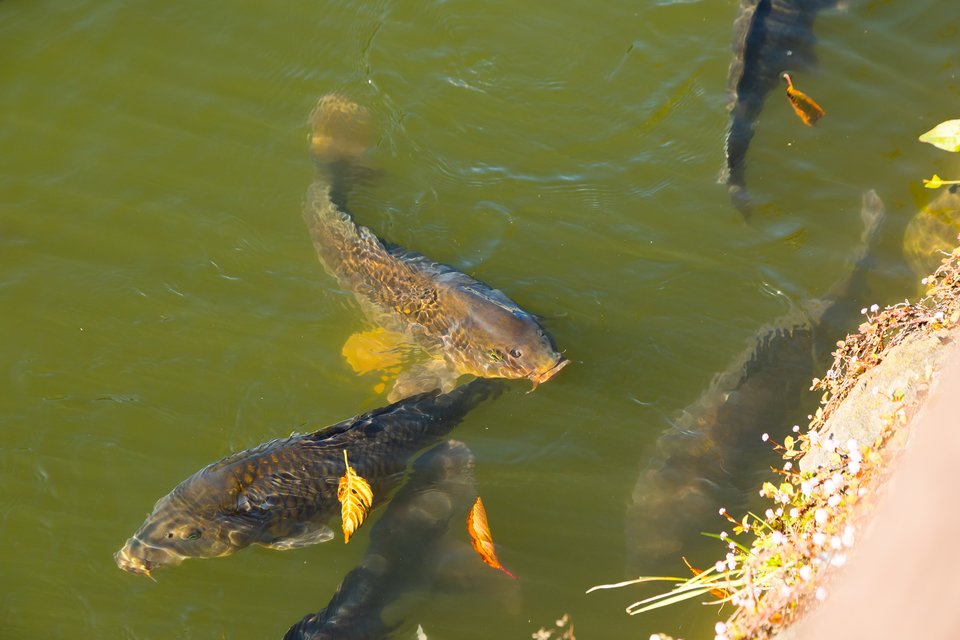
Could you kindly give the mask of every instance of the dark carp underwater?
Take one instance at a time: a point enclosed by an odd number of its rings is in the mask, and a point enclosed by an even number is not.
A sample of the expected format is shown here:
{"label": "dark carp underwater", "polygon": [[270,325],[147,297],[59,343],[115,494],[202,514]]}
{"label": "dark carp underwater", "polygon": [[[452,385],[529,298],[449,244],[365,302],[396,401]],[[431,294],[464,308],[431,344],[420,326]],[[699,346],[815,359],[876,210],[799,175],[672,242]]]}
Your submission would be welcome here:
{"label": "dark carp underwater", "polygon": [[427,590],[437,578],[439,553],[444,549],[441,544],[452,522],[461,523],[476,496],[474,473],[474,457],[467,446],[458,441],[447,441],[424,453],[416,460],[409,480],[397,493],[370,532],[370,543],[359,565],[347,574],[325,608],[314,614],[309,614],[290,628],[284,636],[284,640],[380,640],[390,637],[390,632],[405,620],[404,612],[391,610],[391,620],[384,620],[384,611],[404,595],[415,589]]}
{"label": "dark carp underwater", "polygon": [[883,203],[873,190],[864,194],[861,211],[863,230],[850,274],[833,285],[822,298],[805,301],[801,307],[759,330],[748,346],[724,371],[716,375],[708,389],[678,416],[656,442],[656,450],[639,475],[626,516],[628,567],[636,569],[658,558],[674,556],[700,536],[698,531],[714,529],[720,506],[735,512],[747,491],[769,469],[763,464],[750,465],[770,449],[760,438],[763,432],[781,433],[809,409],[811,380],[821,369],[831,349],[859,318],[859,303],[866,292],[865,279],[885,212]]}
{"label": "dark carp underwater", "polygon": [[813,26],[818,11],[837,5],[837,0],[741,0],[738,15],[734,23],[732,48],[735,55],[728,72],[728,90],[730,94],[730,122],[725,141],[725,164],[720,181],[726,183],[731,201],[745,218],[751,215],[751,202],[746,185],[746,156],[755,131],[756,122],[762,110],[768,93],[782,83],[781,77],[784,72],[810,70],[816,66]]}
{"label": "dark carp underwater", "polygon": [[462,375],[496,378],[527,378],[536,386],[554,377],[569,362],[558,351],[552,339],[536,318],[502,293],[453,268],[380,240],[372,230],[356,223],[342,204],[354,176],[363,171],[358,162],[370,136],[370,115],[366,109],[336,94],[322,97],[311,115],[311,150],[319,174],[307,192],[304,216],[320,262],[344,289],[352,292],[369,321],[402,337],[428,354],[427,361],[412,365],[402,373],[387,398],[392,401],[437,387],[448,392]]}
{"label": "dark carp underwater", "polygon": [[225,556],[255,543],[280,550],[300,547],[333,539],[334,531],[325,523],[341,511],[337,495],[338,479],[345,473],[344,450],[348,453],[351,466],[373,486],[375,508],[382,504],[403,473],[411,455],[448,434],[477,404],[500,393],[503,383],[476,379],[446,394],[435,392],[418,395],[311,433],[274,440],[252,449],[236,453],[195,473],[158,501],[151,514],[114,557],[120,569],[145,576],[161,566],[180,564],[184,559]]}

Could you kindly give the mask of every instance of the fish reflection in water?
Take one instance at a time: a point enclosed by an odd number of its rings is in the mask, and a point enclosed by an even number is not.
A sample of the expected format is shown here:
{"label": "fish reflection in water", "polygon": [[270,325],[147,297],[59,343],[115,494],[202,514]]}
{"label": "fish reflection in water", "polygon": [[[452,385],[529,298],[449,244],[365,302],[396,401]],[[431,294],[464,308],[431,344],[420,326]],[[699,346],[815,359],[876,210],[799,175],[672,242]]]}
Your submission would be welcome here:
{"label": "fish reflection in water", "polygon": [[275,440],[230,456],[195,473],[158,501],[144,523],[114,556],[119,568],[134,574],[147,575],[160,566],[178,564],[185,559],[224,556],[255,543],[283,550],[331,540],[335,535],[326,522],[341,512],[337,496],[338,480],[345,473],[344,450],[348,453],[350,465],[373,486],[375,507],[382,503],[405,470],[410,456],[446,435],[476,404],[499,393],[503,386],[495,381],[475,380],[444,395],[437,392],[424,393],[311,433]]}
{"label": "fish reflection in water", "polygon": [[401,336],[431,356],[426,363],[418,363],[402,373],[388,396],[391,401],[437,387],[449,392],[461,375],[529,379],[535,386],[553,378],[567,363],[537,319],[502,293],[446,265],[382,241],[369,228],[356,224],[342,204],[351,181],[360,171],[359,158],[371,137],[370,115],[366,109],[336,94],[322,97],[311,115],[311,150],[318,172],[316,181],[308,188],[304,213],[310,235],[321,263],[343,288],[352,292],[370,321]]}
{"label": "fish reflection in water", "polygon": [[728,73],[728,88],[731,96],[730,123],[725,142],[726,163],[720,179],[727,184],[732,202],[745,217],[749,217],[751,206],[746,187],[746,156],[754,131],[755,123],[762,110],[767,94],[781,84],[781,74],[787,71],[803,71],[815,66],[813,23],[818,11],[837,5],[836,0],[741,0],[738,15],[734,23],[733,45],[734,57]]}
{"label": "fish reflection in water", "polygon": [[826,356],[859,316],[858,297],[864,294],[869,255],[884,215],[883,203],[872,190],[863,196],[861,215],[864,227],[854,267],[848,276],[834,284],[823,298],[806,302],[801,308],[759,331],[747,349],[713,380],[710,386],[658,439],[655,453],[638,478],[626,516],[626,534],[629,570],[637,570],[657,558],[675,558],[685,545],[700,537],[700,531],[716,529],[719,507],[734,509],[742,505],[743,495],[755,485],[756,475],[767,472],[765,465],[758,469],[755,462],[770,446],[761,442],[761,433],[786,430],[808,410],[813,397],[809,390],[812,378],[820,372]]}
{"label": "fish reflection in water", "polygon": [[[429,589],[438,571],[438,552],[451,523],[462,524],[476,495],[473,455],[463,442],[449,441],[437,446],[418,458],[408,482],[400,489],[370,532],[370,543],[359,565],[347,574],[326,607],[317,613],[306,616],[287,631],[284,640],[380,640],[390,637],[390,632],[403,622],[404,612],[398,611],[396,605],[400,597],[415,589]],[[385,622],[383,613],[389,608],[389,618],[400,618],[394,622]]]}

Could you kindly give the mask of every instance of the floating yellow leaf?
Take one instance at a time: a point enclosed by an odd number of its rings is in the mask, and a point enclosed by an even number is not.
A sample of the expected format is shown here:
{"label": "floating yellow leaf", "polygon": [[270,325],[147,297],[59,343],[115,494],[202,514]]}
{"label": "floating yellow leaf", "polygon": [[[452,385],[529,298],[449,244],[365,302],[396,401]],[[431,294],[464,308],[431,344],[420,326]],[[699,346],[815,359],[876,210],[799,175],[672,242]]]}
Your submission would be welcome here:
{"label": "floating yellow leaf", "polygon": [[404,360],[404,346],[409,347],[409,341],[401,334],[388,331],[382,328],[377,328],[369,331],[354,333],[347,340],[342,349],[342,354],[354,371],[359,374],[364,374],[378,370],[382,371],[399,370]]}
{"label": "floating yellow leaf", "polygon": [[345,474],[340,478],[338,488],[338,499],[341,503],[342,526],[345,545],[349,540],[351,536],[363,522],[367,515],[372,504],[373,492],[368,482],[360,476],[356,472],[349,464],[346,450],[344,450],[344,457],[346,468]]}
{"label": "floating yellow leaf", "polygon": [[813,126],[826,114],[817,102],[801,91],[795,88],[789,74],[785,73],[781,76],[787,83],[786,93],[792,107],[796,114],[806,126]]}
{"label": "floating yellow leaf", "polygon": [[517,579],[514,575],[502,566],[496,555],[484,506],[479,496],[467,517],[466,524],[473,548],[485,563],[494,568],[502,571],[512,578]]}
{"label": "floating yellow leaf", "polygon": [[919,140],[945,150],[953,152],[960,152],[960,119],[944,121],[929,131],[919,136]]}
{"label": "floating yellow leaf", "polygon": [[923,179],[924,188],[933,189],[937,189],[945,185],[953,185],[960,184],[960,180],[943,180],[938,175],[934,174],[931,179]]}

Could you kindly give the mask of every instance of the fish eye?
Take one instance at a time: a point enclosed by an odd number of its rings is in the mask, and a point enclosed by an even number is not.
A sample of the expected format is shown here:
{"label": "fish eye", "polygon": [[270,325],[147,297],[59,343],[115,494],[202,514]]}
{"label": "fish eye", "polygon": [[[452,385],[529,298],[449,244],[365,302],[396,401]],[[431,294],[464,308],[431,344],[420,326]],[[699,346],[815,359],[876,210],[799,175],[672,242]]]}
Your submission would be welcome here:
{"label": "fish eye", "polygon": [[522,356],[522,352],[518,349],[511,349],[509,352],[511,356],[515,358],[519,358]]}
{"label": "fish eye", "polygon": [[185,537],[186,540],[196,540],[200,538],[203,532],[199,529],[192,529]]}

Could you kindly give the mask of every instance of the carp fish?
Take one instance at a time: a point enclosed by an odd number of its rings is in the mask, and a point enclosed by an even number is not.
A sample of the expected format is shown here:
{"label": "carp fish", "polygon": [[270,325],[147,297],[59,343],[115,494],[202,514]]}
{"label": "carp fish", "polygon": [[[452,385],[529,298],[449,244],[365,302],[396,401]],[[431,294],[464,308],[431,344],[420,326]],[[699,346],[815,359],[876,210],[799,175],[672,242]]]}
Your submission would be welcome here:
{"label": "carp fish", "polygon": [[438,445],[418,458],[408,481],[398,492],[371,530],[369,545],[359,565],[348,573],[325,608],[314,614],[309,614],[290,628],[284,636],[284,640],[381,640],[389,637],[392,630],[401,623],[384,620],[384,610],[390,606],[391,619],[404,614],[395,610],[398,599],[413,589],[429,587],[436,577],[438,551],[453,519],[459,522],[465,517],[476,495],[473,455],[463,442],[449,441]]}
{"label": "carp fish", "polygon": [[535,386],[553,378],[569,361],[558,352],[554,342],[535,317],[498,290],[484,284],[451,267],[381,240],[373,231],[355,222],[342,203],[353,177],[360,173],[358,161],[370,136],[370,114],[365,108],[333,93],[320,99],[311,115],[311,152],[317,168],[317,177],[307,190],[304,217],[319,260],[343,289],[352,292],[369,321],[401,337],[430,356],[427,361],[413,365],[401,373],[387,398],[392,401],[437,387],[449,392],[462,375],[495,378],[527,378]]}
{"label": "carp fish", "polygon": [[954,184],[948,187],[910,220],[904,232],[903,245],[904,256],[912,271],[919,277],[923,277],[934,272],[945,256],[951,253],[957,245],[960,232],[960,185]]}
{"label": "carp fish", "polygon": [[813,23],[819,11],[836,5],[838,0],[741,0],[738,15],[734,23],[732,48],[735,55],[728,72],[728,88],[731,98],[729,110],[731,118],[725,141],[725,165],[720,178],[727,186],[731,201],[746,219],[752,208],[746,188],[746,157],[758,118],[768,93],[780,84],[782,74],[788,70],[803,71],[815,66]]}
{"label": "carp fish", "polygon": [[444,395],[435,391],[418,395],[308,434],[297,434],[236,453],[193,474],[157,502],[151,514],[114,557],[119,567],[130,573],[149,576],[157,567],[180,564],[184,559],[225,556],[255,543],[280,550],[296,548],[330,540],[335,535],[326,522],[341,512],[337,495],[339,478],[345,473],[344,450],[356,472],[371,484],[374,496],[373,509],[382,504],[405,470],[410,456],[446,435],[476,404],[501,392],[502,383],[477,379]]}
{"label": "carp fish", "polygon": [[770,446],[761,441],[762,432],[778,433],[806,414],[815,398],[808,388],[831,350],[859,318],[859,297],[865,293],[865,280],[879,228],[885,214],[883,203],[873,190],[863,194],[861,213],[863,228],[851,273],[837,282],[820,298],[805,301],[801,307],[760,329],[747,347],[718,375],[696,401],[681,412],[657,440],[655,450],[638,477],[626,515],[626,534],[629,570],[639,569],[654,559],[672,557],[711,526],[720,507],[737,509],[759,476],[770,471],[766,465],[757,463],[770,453]]}

